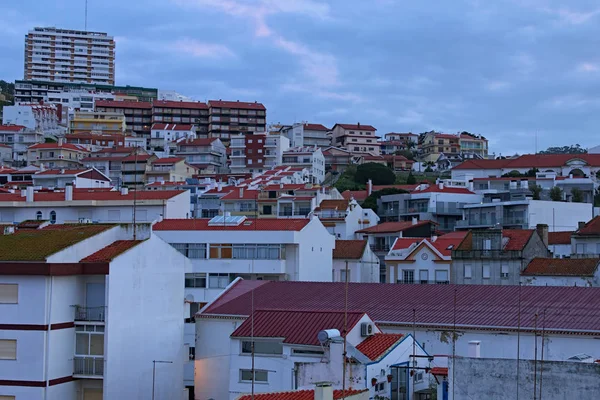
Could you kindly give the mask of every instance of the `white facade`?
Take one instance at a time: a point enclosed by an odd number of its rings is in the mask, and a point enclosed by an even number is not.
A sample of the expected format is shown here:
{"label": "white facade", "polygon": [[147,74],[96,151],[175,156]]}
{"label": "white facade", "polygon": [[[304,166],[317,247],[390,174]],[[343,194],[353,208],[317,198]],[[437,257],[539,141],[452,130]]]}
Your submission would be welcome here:
{"label": "white facade", "polygon": [[[109,264],[109,274],[53,276],[33,275],[0,275],[0,284],[18,285],[18,301],[13,304],[0,304],[2,322],[21,327],[21,329],[0,329],[0,339],[16,340],[16,359],[0,361],[0,376],[7,380],[24,381],[22,385],[0,386],[0,396],[24,400],[147,399],[151,397],[152,385],[152,360],[171,360],[173,364],[163,364],[157,370],[155,387],[158,398],[181,399],[183,391],[183,271],[188,261],[160,239],[146,234],[146,240],[115,257]],[[116,241],[131,239],[131,233],[120,227],[114,227],[62,250],[47,258],[47,263],[78,263],[83,258],[98,251]],[[26,382],[42,382],[46,385],[49,380],[49,387],[36,387]],[[32,328],[45,325],[53,326],[47,330]],[[169,296],[156,296],[166,292]]]}
{"label": "white facade", "polygon": [[288,165],[294,167],[308,168],[310,174],[312,183],[316,183],[319,184],[323,182],[325,178],[325,159],[321,149],[315,146],[316,147],[299,147],[291,148],[283,152],[282,161],[282,165]]}
{"label": "white facade", "polygon": [[334,258],[332,268],[332,280],[335,282],[345,282],[345,274],[347,269],[349,274],[348,279],[349,282],[365,283],[380,283],[380,262],[379,258],[371,249],[367,244],[361,258],[357,259],[342,259]]}
{"label": "white facade", "polygon": [[[65,173],[65,170],[53,170],[51,171],[46,171],[43,173],[34,174],[32,177],[34,186],[44,188],[64,188],[71,183],[77,189],[87,188],[110,188],[112,187],[110,179],[96,170],[81,171],[77,173]],[[85,177],[87,172],[92,172],[97,175],[95,177]]]}
{"label": "white facade", "polygon": [[432,243],[429,239],[423,239],[422,241],[415,243],[404,249],[394,250],[395,245],[385,258],[386,266],[388,270],[388,283],[427,284],[427,283],[446,284],[450,282],[451,256],[442,254]]}
{"label": "white facade", "polygon": [[189,139],[196,139],[196,128],[194,125],[174,124],[170,124],[154,123],[151,132],[150,147],[162,147],[165,152],[169,153],[169,148],[168,144],[174,141]]}
{"label": "white facade", "polygon": [[323,149],[329,147],[331,144],[331,139],[329,135],[329,130],[320,124],[310,124],[303,122],[299,123],[294,123],[292,127],[283,128],[280,133],[289,139],[291,147],[316,146]]}
{"label": "white facade", "polygon": [[5,125],[21,125],[31,130],[35,130],[44,133],[44,135],[54,135],[65,132],[65,129],[59,126],[59,117],[57,113],[57,109],[55,105],[41,105],[31,104],[29,105],[23,105],[5,106],[3,109],[3,118],[2,123]]}
{"label": "white facade", "polygon": [[347,210],[339,210],[325,209],[313,212],[317,217],[322,220],[328,231],[337,239],[346,240],[350,240],[355,238],[355,232],[359,230],[368,228],[377,225],[380,220],[379,216],[370,208],[363,208],[353,199],[349,202]]}
{"label": "white facade", "polygon": [[590,287],[596,287],[600,286],[600,272],[597,268],[593,276],[549,276],[539,275],[535,276],[531,275],[525,276],[521,275],[521,284],[529,286],[567,286]]}
{"label": "white facade", "polygon": [[61,117],[59,121],[61,123],[67,125],[69,121],[74,115],[76,111],[87,112],[94,112],[94,104],[96,100],[115,100],[115,95],[111,93],[96,92],[92,90],[74,89],[54,92],[49,92],[44,95],[44,103],[61,104],[62,106],[62,110]]}
{"label": "white facade", "polygon": [[39,143],[44,141],[43,133],[35,130],[23,127],[18,128],[10,126],[0,126],[0,143],[12,147],[13,154],[12,157],[15,161],[27,161],[27,150],[29,146]]}

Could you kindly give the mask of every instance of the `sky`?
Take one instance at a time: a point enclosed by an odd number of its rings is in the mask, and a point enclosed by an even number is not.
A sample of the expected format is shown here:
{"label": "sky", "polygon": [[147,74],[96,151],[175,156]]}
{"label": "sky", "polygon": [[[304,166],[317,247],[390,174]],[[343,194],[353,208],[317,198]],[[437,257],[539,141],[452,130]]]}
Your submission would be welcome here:
{"label": "sky", "polygon": [[[521,154],[554,146],[577,144],[587,148],[600,144],[597,133],[600,120],[600,6],[596,0],[440,0],[427,2],[404,0],[88,0],[88,29],[108,33],[116,39],[116,84],[152,87],[179,92],[196,100],[220,99],[262,102],[267,108],[268,123],[314,122],[331,126],[337,122],[370,124],[376,127],[380,136],[388,132],[421,132],[434,130],[452,134],[464,130],[488,137],[491,154],[500,155]],[[0,80],[23,79],[24,34],[34,26],[52,26],[69,29],[84,29],[84,0],[0,0]]]}

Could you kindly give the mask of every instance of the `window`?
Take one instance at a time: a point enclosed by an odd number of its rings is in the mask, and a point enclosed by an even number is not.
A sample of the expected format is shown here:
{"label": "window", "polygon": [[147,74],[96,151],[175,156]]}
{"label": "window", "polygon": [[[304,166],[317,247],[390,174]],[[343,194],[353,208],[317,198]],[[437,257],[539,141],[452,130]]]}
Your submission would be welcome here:
{"label": "window", "polygon": [[472,275],[472,272],[471,265],[467,264],[468,265],[464,265],[464,278],[467,279],[471,279]]}
{"label": "window", "polygon": [[484,239],[483,242],[483,249],[484,251],[488,251],[491,250],[491,239]]}
{"label": "window", "polygon": [[206,288],[206,273],[186,273],[185,276],[185,287],[188,288]]}
{"label": "window", "polygon": [[95,355],[100,356],[104,355],[104,326],[85,325],[76,326],[76,344],[75,355]]}
{"label": "window", "polygon": [[576,247],[576,253],[579,254],[585,254],[586,245],[584,244],[577,244]]}
{"label": "window", "polygon": [[42,220],[42,213],[43,212],[40,211],[36,212],[36,220]]}
{"label": "window", "polygon": [[482,278],[485,279],[490,279],[490,265],[486,263],[482,265]]}
{"label": "window", "polygon": [[380,382],[375,385],[375,391],[377,392],[381,392],[385,390],[385,382]]}
{"label": "window", "polygon": [[345,282],[347,277],[347,273],[345,272],[348,272],[344,269],[343,269],[341,270],[340,271],[340,282]]}
{"label": "window", "polygon": [[[254,382],[262,382],[267,383],[268,381],[268,371],[264,370],[254,370]],[[242,370],[241,368],[240,373],[240,381],[245,382],[252,382],[252,370]]]}
{"label": "window", "polygon": [[0,360],[16,360],[17,345],[17,341],[13,339],[0,339]]}
{"label": "window", "polygon": [[206,258],[206,244],[202,243],[171,243],[171,247],[172,246],[178,251],[184,255],[189,258],[201,259]]}
{"label": "window", "polygon": [[404,283],[410,283],[410,284],[414,283],[414,270],[403,270],[403,279]]}
{"label": "window", "polygon": [[292,355],[311,356],[322,356],[324,355],[324,351],[320,350],[300,349],[292,349]]}
{"label": "window", "polygon": [[437,270],[436,269],[435,274],[436,283],[441,284],[445,284],[449,283],[449,276],[448,278],[449,272],[445,270]]}
{"label": "window", "polygon": [[[274,341],[254,341],[254,354],[275,355],[279,355],[283,354],[283,346],[282,342]],[[242,354],[252,354],[252,341],[242,341]]]}
{"label": "window", "polygon": [[507,279],[509,276],[509,268],[507,264],[503,264],[501,267],[501,278],[503,279]]}
{"label": "window", "polygon": [[0,284],[0,304],[18,304],[18,284]]}
{"label": "window", "polygon": [[419,273],[419,279],[421,284],[427,284],[428,282],[428,270],[420,270]]}
{"label": "window", "polygon": [[229,274],[225,273],[217,273],[213,274],[209,274],[209,288],[218,288],[222,289],[227,287],[227,286],[230,282],[230,278]]}
{"label": "window", "polygon": [[55,224],[56,222],[56,213],[54,210],[50,212],[50,222],[51,224]]}

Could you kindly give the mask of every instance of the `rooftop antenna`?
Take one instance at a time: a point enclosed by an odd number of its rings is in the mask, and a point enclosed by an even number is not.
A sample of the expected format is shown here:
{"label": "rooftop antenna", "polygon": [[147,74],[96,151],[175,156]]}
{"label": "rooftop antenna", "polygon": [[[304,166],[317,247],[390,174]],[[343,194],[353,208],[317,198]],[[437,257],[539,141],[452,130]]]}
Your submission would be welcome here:
{"label": "rooftop antenna", "polygon": [[84,30],[87,31],[87,24],[88,8],[88,0],[85,0],[85,15]]}

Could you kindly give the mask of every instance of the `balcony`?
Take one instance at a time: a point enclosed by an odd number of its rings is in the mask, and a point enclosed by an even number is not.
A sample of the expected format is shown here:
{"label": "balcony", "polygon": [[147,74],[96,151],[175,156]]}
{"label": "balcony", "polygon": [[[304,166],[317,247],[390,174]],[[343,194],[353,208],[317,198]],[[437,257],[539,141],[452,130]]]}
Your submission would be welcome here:
{"label": "balcony", "polygon": [[75,321],[101,322],[105,322],[106,308],[105,306],[93,307],[86,307],[75,305]]}
{"label": "balcony", "polygon": [[73,376],[93,377],[97,377],[101,378],[104,373],[104,356],[74,356],[74,369]]}
{"label": "balcony", "polygon": [[515,217],[493,218],[483,218],[475,216],[464,220],[457,221],[456,226],[458,228],[468,228],[487,227],[491,227],[497,225],[505,227],[514,226],[518,226],[524,228],[528,228],[528,219],[525,217]]}
{"label": "balcony", "polygon": [[278,217],[288,218],[305,217],[310,213],[311,209],[309,208],[301,208],[293,210],[287,209],[280,210],[278,214]]}
{"label": "balcony", "polygon": [[371,250],[377,252],[389,252],[390,248],[390,245],[377,244],[373,245],[374,244],[370,245]]}
{"label": "balcony", "polygon": [[417,279],[413,280],[399,280],[395,283],[400,284],[447,284],[451,283],[448,281],[426,280],[420,280]]}
{"label": "balcony", "polygon": [[486,250],[457,250],[452,253],[452,259],[519,259],[523,257],[522,251]]}

